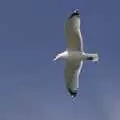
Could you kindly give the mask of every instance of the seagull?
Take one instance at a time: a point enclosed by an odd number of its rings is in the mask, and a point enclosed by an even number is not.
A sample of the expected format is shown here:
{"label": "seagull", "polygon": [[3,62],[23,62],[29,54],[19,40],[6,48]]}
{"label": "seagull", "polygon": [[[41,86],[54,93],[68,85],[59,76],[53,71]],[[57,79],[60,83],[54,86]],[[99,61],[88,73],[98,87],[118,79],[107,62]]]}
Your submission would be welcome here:
{"label": "seagull", "polygon": [[53,60],[55,61],[59,59],[64,59],[66,62],[66,64],[64,72],[65,83],[67,90],[72,97],[76,97],[78,92],[79,84],[79,77],[83,64],[84,61],[88,61],[89,60],[95,62],[96,62],[100,59],[99,58],[97,53],[88,53],[84,52],[83,45],[83,40],[80,29],[80,14],[78,9],[75,9],[70,15],[65,23],[64,30],[65,28],[65,33],[67,41],[67,49],[63,52],[59,54],[57,54],[55,58]]}

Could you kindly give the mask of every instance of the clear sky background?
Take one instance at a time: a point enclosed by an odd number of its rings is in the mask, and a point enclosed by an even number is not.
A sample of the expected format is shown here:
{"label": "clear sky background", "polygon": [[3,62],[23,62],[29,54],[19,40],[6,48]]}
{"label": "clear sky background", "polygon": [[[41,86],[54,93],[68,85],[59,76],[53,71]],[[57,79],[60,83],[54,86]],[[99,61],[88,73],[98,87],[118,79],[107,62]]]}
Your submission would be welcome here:
{"label": "clear sky background", "polygon": [[[0,3],[0,120],[120,120],[120,52],[120,0],[1,0]],[[100,62],[96,64],[89,62],[85,63],[80,78],[80,86],[79,93],[76,99],[73,101],[66,91],[64,83],[64,62],[62,61],[53,62],[52,60],[56,54],[65,50],[66,48],[66,43],[64,35],[64,23],[71,12],[76,8],[80,8],[81,24],[81,29],[84,40],[84,47],[86,52],[98,52],[100,57]]]}

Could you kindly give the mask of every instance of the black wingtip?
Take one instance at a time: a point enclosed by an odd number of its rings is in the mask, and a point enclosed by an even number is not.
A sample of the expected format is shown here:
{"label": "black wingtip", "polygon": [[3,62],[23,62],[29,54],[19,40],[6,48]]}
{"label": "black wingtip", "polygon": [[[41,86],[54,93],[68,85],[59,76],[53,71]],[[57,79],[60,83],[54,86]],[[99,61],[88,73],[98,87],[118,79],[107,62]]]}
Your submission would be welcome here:
{"label": "black wingtip", "polygon": [[72,97],[76,97],[77,95],[77,90],[72,91],[71,89],[68,89],[69,92]]}
{"label": "black wingtip", "polygon": [[80,15],[79,10],[80,9],[75,9],[69,17],[69,19],[75,16],[79,16]]}

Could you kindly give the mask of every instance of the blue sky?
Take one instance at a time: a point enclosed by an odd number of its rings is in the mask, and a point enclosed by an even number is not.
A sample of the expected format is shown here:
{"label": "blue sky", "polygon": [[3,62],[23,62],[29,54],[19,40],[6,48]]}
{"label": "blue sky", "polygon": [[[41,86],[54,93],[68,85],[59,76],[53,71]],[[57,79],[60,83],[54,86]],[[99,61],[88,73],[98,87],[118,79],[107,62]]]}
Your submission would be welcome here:
{"label": "blue sky", "polygon": [[[3,120],[74,120],[120,120],[120,114],[120,79],[119,65],[120,57],[119,53],[120,49],[119,45],[120,43],[120,13],[119,15],[120,7],[120,0],[76,0],[72,1],[68,0],[50,0],[52,1],[44,0],[1,0],[0,3],[0,119]],[[80,8],[81,22],[81,29],[84,40],[84,48],[86,52],[98,52],[100,57],[100,62],[96,64],[89,62],[85,63],[80,78],[80,85],[79,94],[74,102],[68,94],[64,85],[64,61],[59,61],[54,63],[52,60],[57,53],[64,51],[66,47],[66,43],[64,35],[64,23],[72,10],[77,8]]]}

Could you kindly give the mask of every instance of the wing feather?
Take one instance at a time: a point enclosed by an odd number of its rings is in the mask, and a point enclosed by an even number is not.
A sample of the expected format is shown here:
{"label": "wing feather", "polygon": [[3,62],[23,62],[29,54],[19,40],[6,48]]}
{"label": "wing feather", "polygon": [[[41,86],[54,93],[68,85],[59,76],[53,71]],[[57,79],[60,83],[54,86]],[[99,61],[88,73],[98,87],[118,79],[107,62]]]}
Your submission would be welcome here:
{"label": "wing feather", "polygon": [[80,17],[78,16],[74,16],[71,18],[69,18],[65,24],[65,33],[67,40],[68,50],[76,50],[83,51],[83,41],[80,29]]}
{"label": "wing feather", "polygon": [[83,63],[83,61],[79,62],[69,61],[67,61],[66,66],[64,73],[65,77],[65,83],[68,91],[71,95],[75,97],[77,95],[77,91],[79,87],[79,75],[81,71]]}

